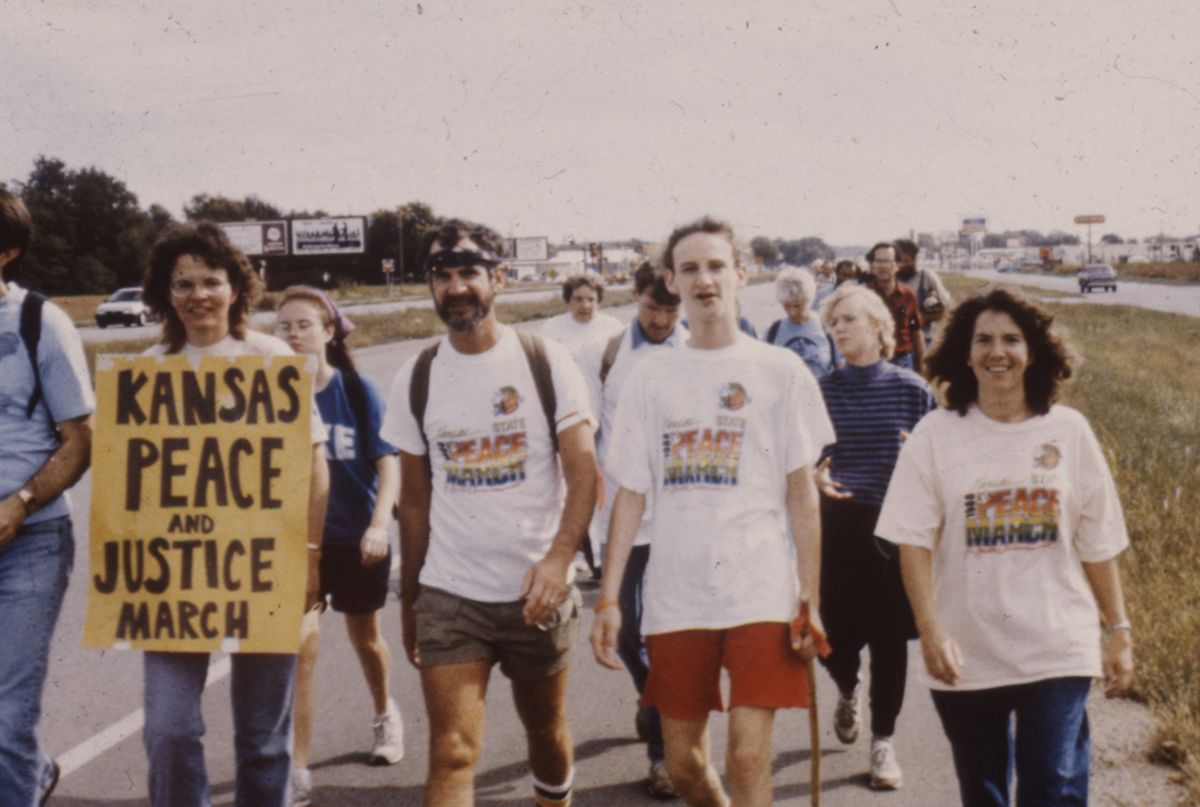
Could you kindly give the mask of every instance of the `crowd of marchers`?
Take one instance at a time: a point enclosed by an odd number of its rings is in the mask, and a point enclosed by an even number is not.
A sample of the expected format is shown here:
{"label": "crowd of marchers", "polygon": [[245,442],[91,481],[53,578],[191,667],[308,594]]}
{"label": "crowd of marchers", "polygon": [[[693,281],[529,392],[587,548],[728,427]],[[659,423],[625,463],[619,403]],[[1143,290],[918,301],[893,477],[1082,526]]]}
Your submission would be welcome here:
{"label": "crowd of marchers", "polygon": [[[772,803],[772,728],[779,709],[810,708],[816,659],[837,686],[834,731],[843,744],[856,744],[869,710],[868,782],[881,791],[903,786],[893,735],[906,693],[908,641],[919,639],[926,685],[951,748],[965,805],[1086,803],[1090,767],[1086,695],[1095,677],[1115,696],[1130,688],[1134,656],[1116,559],[1129,543],[1116,487],[1088,421],[1056,400],[1071,375],[1071,351],[1041,306],[1001,289],[955,302],[909,241],[879,242],[866,254],[867,273],[849,261],[780,271],[774,285],[783,314],[758,340],[737,305],[748,271],[730,225],[706,216],[671,231],[660,257],[634,272],[635,313],[628,325],[597,311],[606,289],[596,276],[572,276],[562,285],[567,311],[532,334],[499,323],[493,305],[507,278],[504,239],[486,226],[452,219],[425,233],[420,252],[429,292],[448,334],[406,361],[382,392],[358,373],[346,339],[354,325],[323,290],[294,286],[280,296],[274,337],[248,329],[249,312],[262,287],[247,259],[211,222],[177,226],[154,245],[143,295],[164,326],[151,355],[224,356],[312,355],[316,363],[307,522],[308,579],[298,654],[235,653],[230,682],[236,759],[235,803],[247,807],[300,807],[319,798],[308,764],[319,688],[314,675],[323,611],[341,612],[373,706],[373,763],[394,764],[404,756],[403,724],[390,688],[391,654],[379,619],[389,595],[390,520],[399,521],[401,649],[419,674],[430,729],[425,805],[472,805],[489,679],[498,663],[526,732],[532,801],[543,807],[571,804],[577,780],[565,684],[583,609],[576,574],[600,578],[589,641],[599,664],[629,671],[637,698],[636,724],[648,756],[647,794],[706,807],[764,807]],[[35,229],[19,198],[0,191],[0,634],[0,806],[45,805],[60,775],[35,738],[50,645],[75,553],[66,492],[88,468],[95,398],[78,336],[60,308],[16,282]],[[208,653],[148,651],[144,653],[145,746],[151,804],[174,807],[210,805],[201,705]],[[708,720],[713,711],[729,712],[725,784],[709,754]]]}

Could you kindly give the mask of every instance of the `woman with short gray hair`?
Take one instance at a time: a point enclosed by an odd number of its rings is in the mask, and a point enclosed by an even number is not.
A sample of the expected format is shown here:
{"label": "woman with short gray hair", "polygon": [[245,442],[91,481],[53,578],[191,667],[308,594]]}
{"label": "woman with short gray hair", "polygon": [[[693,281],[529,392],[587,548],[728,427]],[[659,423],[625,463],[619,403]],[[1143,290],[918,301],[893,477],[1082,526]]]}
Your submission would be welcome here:
{"label": "woman with short gray hair", "polygon": [[768,329],[764,337],[765,342],[790,349],[800,357],[818,380],[828,374],[838,363],[837,351],[831,339],[813,313],[812,306],[817,290],[815,281],[811,273],[805,270],[789,267],[779,272],[775,282],[776,296],[788,316],[773,323]]}

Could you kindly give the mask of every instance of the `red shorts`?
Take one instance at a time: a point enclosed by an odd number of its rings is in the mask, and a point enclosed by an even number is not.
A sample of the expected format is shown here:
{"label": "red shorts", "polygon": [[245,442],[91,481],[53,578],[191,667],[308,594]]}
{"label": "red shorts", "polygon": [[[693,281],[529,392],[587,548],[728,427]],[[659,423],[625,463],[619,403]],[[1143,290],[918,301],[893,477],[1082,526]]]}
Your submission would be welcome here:
{"label": "red shorts", "polygon": [[678,719],[703,720],[712,711],[724,710],[720,686],[720,670],[724,666],[730,677],[729,707],[748,706],[772,709],[805,707],[809,705],[809,684],[805,663],[791,648],[788,623],[760,622],[717,630],[687,630],[646,636],[650,672],[643,694],[642,705],[656,707],[662,715]]}

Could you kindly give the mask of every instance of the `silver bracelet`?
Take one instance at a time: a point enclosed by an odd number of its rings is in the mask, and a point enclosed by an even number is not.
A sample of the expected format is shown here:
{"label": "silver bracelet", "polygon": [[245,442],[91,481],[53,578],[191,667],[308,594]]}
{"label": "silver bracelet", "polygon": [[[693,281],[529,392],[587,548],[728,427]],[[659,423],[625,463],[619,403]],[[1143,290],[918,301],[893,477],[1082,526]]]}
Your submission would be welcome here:
{"label": "silver bracelet", "polygon": [[1119,630],[1132,631],[1132,624],[1127,618],[1114,623],[1108,626],[1108,632]]}

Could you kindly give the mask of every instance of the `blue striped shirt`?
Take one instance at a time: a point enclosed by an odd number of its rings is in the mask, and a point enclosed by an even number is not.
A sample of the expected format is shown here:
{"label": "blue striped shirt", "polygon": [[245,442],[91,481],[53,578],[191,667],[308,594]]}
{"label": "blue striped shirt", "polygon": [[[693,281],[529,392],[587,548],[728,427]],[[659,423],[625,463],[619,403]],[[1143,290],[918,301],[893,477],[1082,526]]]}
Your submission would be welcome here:
{"label": "blue striped shirt", "polygon": [[834,370],[819,381],[828,413],[833,423],[837,440],[835,444],[826,448],[823,456],[831,457],[831,477],[859,503],[878,505],[882,504],[901,446],[900,432],[911,432],[924,415],[938,406],[930,386],[916,373],[882,360],[868,367],[846,365]]}

